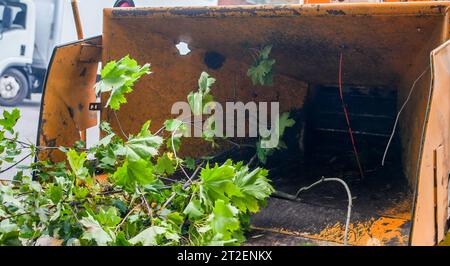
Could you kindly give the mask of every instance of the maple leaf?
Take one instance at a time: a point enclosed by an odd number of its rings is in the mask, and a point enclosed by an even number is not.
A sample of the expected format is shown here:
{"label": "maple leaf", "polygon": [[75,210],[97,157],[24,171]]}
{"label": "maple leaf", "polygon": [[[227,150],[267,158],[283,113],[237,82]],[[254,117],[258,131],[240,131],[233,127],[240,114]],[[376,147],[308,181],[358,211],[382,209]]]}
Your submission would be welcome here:
{"label": "maple leaf", "polygon": [[151,72],[149,63],[143,66],[139,66],[136,60],[131,59],[128,55],[118,61],[111,61],[105,66],[101,72],[101,79],[95,86],[96,94],[110,92],[110,95],[105,106],[115,110],[119,110],[121,105],[127,102],[125,94],[132,92],[133,90],[134,83],[145,74],[150,74]]}
{"label": "maple leaf", "polygon": [[89,216],[81,218],[80,222],[86,230],[84,232],[82,236],[83,239],[89,240],[93,240],[100,246],[105,246],[114,239],[112,239],[112,238],[90,214],[87,215]]}
{"label": "maple leaf", "polygon": [[117,169],[113,176],[113,179],[116,184],[124,188],[128,191],[135,191],[136,185],[144,185],[152,183],[155,179],[154,172],[154,168],[150,161],[141,160],[131,161],[126,160],[122,166]]}
{"label": "maple leaf", "polygon": [[238,209],[222,200],[216,200],[215,203],[212,215],[209,217],[210,227],[214,233],[222,236],[221,239],[227,240],[232,238],[233,232],[240,229],[240,224],[239,220],[237,216],[239,212]]}
{"label": "maple leaf", "polygon": [[20,117],[20,113],[19,109],[13,109],[11,113],[6,110],[3,111],[3,117],[4,118],[0,119],[0,127],[1,125],[4,129],[4,130],[8,131],[13,134],[14,133],[14,129],[13,129],[17,122]]}
{"label": "maple leaf", "polygon": [[273,85],[273,66],[277,61],[273,59],[269,59],[269,55],[273,46],[265,46],[259,53],[259,57],[255,61],[253,65],[249,68],[247,72],[247,76],[251,78],[253,85]]}
{"label": "maple leaf", "polygon": [[268,197],[273,193],[274,189],[271,185],[270,181],[267,177],[268,175],[268,171],[264,169],[257,168],[250,172],[248,166],[243,166],[236,174],[233,181],[235,185],[240,189],[241,195],[233,196],[231,202],[237,207],[244,213],[248,211],[255,213],[259,211],[259,205]]}
{"label": "maple leaf", "polygon": [[240,195],[240,191],[233,182],[233,178],[235,174],[234,168],[231,164],[231,161],[227,161],[227,162],[220,166],[217,164],[211,169],[208,163],[205,168],[203,168],[200,174],[200,178],[202,181],[200,187],[200,198],[203,204],[207,206],[211,206],[217,199],[225,200],[234,195]]}

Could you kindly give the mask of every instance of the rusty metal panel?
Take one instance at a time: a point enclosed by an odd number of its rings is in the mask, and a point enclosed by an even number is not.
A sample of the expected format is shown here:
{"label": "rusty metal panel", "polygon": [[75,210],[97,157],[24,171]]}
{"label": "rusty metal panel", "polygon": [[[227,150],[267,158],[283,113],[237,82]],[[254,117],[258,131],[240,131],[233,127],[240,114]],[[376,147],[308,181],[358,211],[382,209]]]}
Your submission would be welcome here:
{"label": "rusty metal panel", "polygon": [[435,151],[436,157],[436,165],[435,174],[436,178],[435,187],[435,213],[436,223],[435,221],[437,231],[436,233],[437,239],[437,243],[443,240],[447,231],[446,228],[447,219],[448,203],[448,172],[447,163],[445,162],[446,158],[445,153],[444,155],[445,150],[443,146],[439,146]]}
{"label": "rusty metal panel", "polygon": [[[97,115],[95,111],[89,111],[89,104],[96,101],[96,96],[93,88],[96,81],[98,66],[101,56],[101,37],[97,37],[57,47],[53,53],[45,83],[41,107],[40,121],[39,124],[37,145],[47,147],[70,146],[80,139],[80,132],[97,124]],[[54,161],[59,161],[64,159],[63,155],[59,150],[52,149],[41,151],[38,156],[41,160],[50,159]]]}
{"label": "rusty metal panel", "polygon": [[[104,45],[103,62],[120,58],[129,53],[141,63],[151,62],[154,74],[144,78],[137,84],[135,91],[128,96],[128,103],[117,114],[126,133],[133,133],[139,130],[141,124],[148,119],[152,119],[152,126],[155,131],[170,114],[172,103],[185,100],[187,93],[196,89],[196,80],[204,69],[217,79],[213,93],[219,102],[237,99],[241,101],[268,101],[279,100],[284,111],[302,107],[308,84],[336,84],[339,53],[344,52],[344,80],[353,85],[396,85],[416,58],[412,56],[427,46],[436,29],[442,30],[444,13],[447,3],[400,3],[368,4],[353,4],[213,7],[106,9],[104,13]],[[276,68],[275,87],[252,86],[245,74],[253,58],[245,46],[256,47],[270,43],[274,46],[272,54],[277,61]],[[205,64],[205,57],[209,52],[217,53],[226,58],[219,69],[212,69]],[[187,42],[192,52],[184,57],[180,55],[174,45],[181,41]],[[109,120],[116,129],[116,122],[108,112],[102,112],[102,120]],[[188,140],[187,148],[193,147],[200,153],[206,151],[198,146],[190,146],[192,140]]]}
{"label": "rusty metal panel", "polygon": [[[436,49],[431,54],[432,81],[430,87],[430,99],[427,105],[426,121],[424,134],[422,138],[422,150],[419,162],[420,166],[419,170],[415,209],[412,230],[412,237],[411,244],[416,245],[433,245],[441,240],[443,234],[441,233],[444,229],[448,202],[446,194],[448,190],[448,175],[450,171],[450,108],[448,102],[450,95],[449,85],[450,83],[450,40]],[[436,182],[434,182],[434,176],[436,176]]]}

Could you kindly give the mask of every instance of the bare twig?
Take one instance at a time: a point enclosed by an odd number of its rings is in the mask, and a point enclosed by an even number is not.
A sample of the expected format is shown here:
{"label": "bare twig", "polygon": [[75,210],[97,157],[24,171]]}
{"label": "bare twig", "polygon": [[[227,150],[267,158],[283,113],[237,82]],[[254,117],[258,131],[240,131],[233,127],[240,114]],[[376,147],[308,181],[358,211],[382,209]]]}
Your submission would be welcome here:
{"label": "bare twig", "polygon": [[115,231],[116,233],[119,229],[124,223],[128,218],[136,209],[139,205],[137,205],[133,207],[126,215],[115,229]]}
{"label": "bare twig", "polygon": [[6,220],[17,217],[24,215],[31,214],[31,212],[27,212],[23,213],[17,214],[2,218],[0,218],[0,221]]}
{"label": "bare twig", "polygon": [[0,174],[4,173],[12,169],[16,166],[24,161],[33,154],[31,153],[28,154],[28,155],[24,157],[20,160],[12,165],[3,170],[0,171]]}
{"label": "bare twig", "polygon": [[204,160],[203,162],[199,164],[193,174],[188,178],[187,182],[183,185],[183,189],[185,189],[190,185],[197,174],[204,164]]}
{"label": "bare twig", "polygon": [[106,191],[98,193],[98,194],[103,196],[115,194],[122,193],[123,191],[121,188],[120,190],[116,190]]}
{"label": "bare twig", "polygon": [[428,70],[429,70],[430,66],[428,66],[418,77],[413,83],[411,87],[408,95],[406,99],[399,110],[396,116],[395,123],[394,123],[392,131],[385,149],[382,160],[381,165],[384,166],[386,157],[393,138],[395,134],[397,125],[401,114],[404,109],[409,101],[412,94],[418,81],[423,77]]}
{"label": "bare twig", "polygon": [[158,215],[167,207],[174,198],[176,196],[176,192],[172,192],[171,196],[167,199],[167,200],[156,213]]}
{"label": "bare twig", "polygon": [[122,134],[127,140],[129,139],[127,135],[125,133],[122,127],[120,120],[118,118],[117,114],[115,110],[113,110],[114,115],[118,124],[120,130]]}
{"label": "bare twig", "polygon": [[21,184],[22,182],[17,180],[9,179],[0,179],[0,181],[5,182],[13,183],[17,183]]}
{"label": "bare twig", "polygon": [[344,187],[347,193],[348,198],[348,202],[347,215],[345,229],[344,241],[344,245],[348,245],[348,238],[349,226],[351,217],[352,205],[352,196],[349,188],[345,181],[339,178],[328,178],[322,177],[321,179],[314,183],[308,186],[300,188],[295,195],[293,195],[281,192],[276,191],[273,195],[273,196],[290,200],[297,200],[302,192],[310,189],[324,182],[337,182],[341,183]]}
{"label": "bare twig", "polygon": [[[196,169],[192,175],[191,175],[183,186],[183,189],[187,189],[187,188],[193,181],[193,180],[198,173],[202,166],[203,166],[204,162],[202,162]],[[176,196],[176,192],[172,192],[171,196],[170,196],[157,212],[156,214],[159,215],[170,203],[174,198]]]}
{"label": "bare twig", "polygon": [[153,212],[145,197],[145,195],[141,195],[141,198],[142,202],[146,208],[149,216],[150,218],[151,225],[153,225]]}
{"label": "bare twig", "polygon": [[256,153],[250,160],[247,165],[249,166],[254,162],[257,157]]}

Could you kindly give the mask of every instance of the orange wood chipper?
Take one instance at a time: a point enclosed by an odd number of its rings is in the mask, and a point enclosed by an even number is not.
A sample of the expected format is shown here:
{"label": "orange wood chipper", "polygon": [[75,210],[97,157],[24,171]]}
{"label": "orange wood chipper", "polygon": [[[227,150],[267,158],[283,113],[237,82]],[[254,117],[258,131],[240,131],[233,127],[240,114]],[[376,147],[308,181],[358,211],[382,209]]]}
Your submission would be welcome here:
{"label": "orange wood chipper", "polygon": [[[290,111],[298,123],[287,132],[287,150],[275,156],[268,165],[275,188],[288,194],[322,177],[341,177],[348,183],[352,194],[352,217],[348,230],[348,243],[355,245],[435,245],[443,239],[448,228],[450,148],[450,2],[344,3],[305,1],[306,4],[274,5],[254,5],[174,8],[130,8],[104,9],[103,35],[61,46],[55,49],[46,79],[41,111],[38,145],[53,146],[68,146],[80,139],[80,132],[97,125],[99,121],[108,121],[118,130],[117,121],[108,109],[98,110],[94,90],[99,64],[121,58],[128,54],[142,64],[151,62],[153,74],[139,81],[134,92],[127,97],[128,102],[117,114],[124,133],[135,133],[146,120],[151,119],[153,130],[158,129],[166,118],[171,117],[171,106],[178,101],[185,101],[187,93],[195,88],[200,72],[206,71],[217,80],[212,93],[219,102],[235,101],[248,102],[279,102],[281,111]],[[307,191],[294,201],[271,197],[266,208],[252,218],[253,234],[248,244],[295,244],[311,241],[317,244],[343,244],[347,205],[347,195],[341,187],[328,183],[318,188]],[[246,74],[254,59],[246,47],[260,47],[265,45],[273,46],[271,57],[275,59],[273,86],[254,86]],[[355,162],[339,95],[340,79],[342,83],[341,89],[357,145],[364,178],[361,178]],[[196,156],[211,154],[211,146],[194,139],[187,139],[181,152]],[[63,160],[63,155],[57,149],[39,153],[40,158]],[[183,42],[191,51],[182,55],[176,47]]]}

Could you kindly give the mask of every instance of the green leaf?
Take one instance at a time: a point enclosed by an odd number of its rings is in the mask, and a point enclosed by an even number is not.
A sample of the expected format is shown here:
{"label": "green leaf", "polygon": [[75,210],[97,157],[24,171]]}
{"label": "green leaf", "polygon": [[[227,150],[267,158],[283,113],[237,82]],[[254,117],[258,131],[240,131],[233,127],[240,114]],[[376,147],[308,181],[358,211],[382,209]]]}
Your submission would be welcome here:
{"label": "green leaf", "polygon": [[158,150],[162,142],[162,138],[158,136],[149,136],[147,137],[138,137],[131,139],[125,144],[126,154],[127,158],[131,161],[135,161],[143,159],[144,160],[148,160],[152,157],[158,154]]}
{"label": "green leaf", "polygon": [[209,74],[203,71],[198,81],[199,87],[198,92],[193,92],[189,93],[187,99],[192,111],[193,115],[197,116],[203,114],[205,110],[206,105],[214,100],[210,93],[211,89],[211,86],[215,83],[215,79],[209,76]]}
{"label": "green leaf", "polygon": [[119,232],[118,232],[116,237],[115,244],[117,246],[131,246],[131,243],[126,239],[125,234],[125,233],[121,231]]}
{"label": "green leaf", "polygon": [[206,72],[202,72],[200,77],[198,81],[199,91],[203,93],[203,94],[207,94],[210,92],[210,88],[215,82],[217,80],[209,76],[210,75]]}
{"label": "green leaf", "polygon": [[259,211],[259,205],[263,203],[273,192],[274,190],[270,183],[270,181],[267,177],[268,175],[268,171],[264,169],[257,168],[250,172],[247,166],[243,166],[235,175],[234,182],[241,192],[241,195],[237,196],[233,196],[231,201],[233,205],[237,206],[241,211],[245,213],[248,211],[255,213]]}
{"label": "green leaf", "polygon": [[264,139],[259,140],[256,145],[256,152],[258,159],[261,163],[266,164],[267,158],[273,154],[275,150],[286,149],[286,144],[282,140],[286,129],[295,125],[295,120],[291,119],[289,112],[286,112],[281,114],[275,122],[274,128],[278,128],[278,132],[272,132],[272,134],[275,134],[275,138],[278,138],[278,145],[272,148],[262,147],[262,141],[268,141],[273,137],[271,136]]}
{"label": "green leaf", "polygon": [[295,125],[295,120],[292,119],[288,116],[290,116],[289,112],[285,112],[284,114],[283,112],[279,118],[278,127],[279,125],[279,136],[282,137],[284,136],[285,129],[291,127]]}
{"label": "green leaf", "polygon": [[20,232],[18,231],[12,231],[12,232],[1,234],[0,235],[0,245],[9,246],[22,246],[22,244],[19,238],[20,234]]}
{"label": "green leaf", "polygon": [[161,175],[166,173],[166,174],[170,175],[174,173],[175,171],[175,169],[173,161],[168,157],[167,153],[164,153],[163,155],[158,158],[155,170],[156,173]]}
{"label": "green leaf", "polygon": [[82,239],[85,239],[90,241],[94,241],[100,246],[105,246],[109,243],[113,241],[112,237],[110,236],[92,216],[88,214],[88,216],[81,219],[80,222],[83,226],[85,230],[82,235]]}
{"label": "green leaf", "polygon": [[263,48],[259,53],[259,57],[255,61],[253,65],[251,66],[247,72],[247,76],[251,78],[253,85],[273,85],[273,65],[277,62],[273,59],[269,59],[269,55],[271,51],[272,47],[270,45]]}
{"label": "green leaf", "polygon": [[240,223],[237,217],[239,213],[238,209],[237,209],[230,204],[226,204],[224,200],[217,200],[215,203],[212,215],[210,216],[209,221],[211,228],[215,234],[220,234],[223,240],[227,240],[232,238],[234,231],[240,230]]}
{"label": "green leaf", "polygon": [[14,132],[14,127],[20,117],[20,110],[18,109],[13,109],[11,113],[6,110],[3,111],[3,117],[4,118],[0,119],[0,126],[2,126],[4,130],[8,131],[13,134]]}
{"label": "green leaf", "polygon": [[272,68],[276,61],[272,59],[273,60],[263,60],[256,65],[251,66],[246,74],[251,78],[253,85],[271,85],[273,84],[272,69]]}
{"label": "green leaf", "polygon": [[73,189],[74,195],[77,200],[82,200],[86,198],[90,192],[90,190],[88,188],[84,187],[74,187]]}
{"label": "green leaf", "polygon": [[170,132],[172,132],[180,128],[183,124],[184,123],[180,120],[176,119],[169,119],[171,120],[166,120],[164,123],[165,129]]}
{"label": "green leaf", "polygon": [[154,156],[158,154],[158,150],[162,144],[163,140],[161,137],[152,135],[150,131],[149,132],[150,121],[147,121],[143,126],[139,134],[135,137],[130,138],[125,144],[126,157],[131,161],[135,161],[143,159],[144,160],[148,160]]}
{"label": "green leaf", "polygon": [[85,160],[86,162],[87,153],[85,152],[78,154],[78,152],[73,149],[70,149],[66,154],[68,160],[70,165],[73,172],[76,176],[77,177],[84,180],[89,174],[88,169],[84,166]]}
{"label": "green leaf", "polygon": [[54,204],[55,204],[59,203],[62,199],[64,192],[61,186],[55,184],[51,184],[47,187],[46,192],[46,194]]}
{"label": "green leaf", "polygon": [[187,205],[183,212],[184,214],[188,216],[190,220],[194,220],[202,216],[203,216],[204,212],[201,206],[201,202],[198,200],[194,199]]}
{"label": "green leaf", "polygon": [[105,147],[109,145],[110,144],[112,139],[115,135],[116,134],[112,133],[108,135],[103,138],[98,142],[97,146],[101,146]]}
{"label": "green leaf", "polygon": [[119,110],[121,105],[127,102],[127,101],[124,95],[133,91],[133,84],[145,74],[151,74],[149,63],[141,67],[136,61],[128,56],[126,56],[118,61],[111,61],[105,66],[101,72],[101,80],[94,86],[97,94],[106,92],[110,92],[110,96],[107,101],[106,107],[110,106],[111,109],[115,110]]}
{"label": "green leaf", "polygon": [[258,159],[261,163],[266,164],[267,162],[267,158],[273,154],[274,153],[274,149],[264,148],[261,145],[261,140],[256,143],[256,152]]}
{"label": "green leaf", "polygon": [[0,233],[8,233],[16,231],[19,229],[17,225],[15,223],[11,223],[8,218],[5,220],[1,221],[0,226]]}
{"label": "green leaf", "polygon": [[120,223],[121,219],[118,215],[118,210],[114,207],[110,207],[108,208],[101,208],[99,212],[96,216],[97,221],[102,225],[108,227],[114,227]]}
{"label": "green leaf", "polygon": [[186,157],[185,159],[184,157],[184,162],[187,168],[191,170],[195,170],[196,166],[196,160],[191,157]]}
{"label": "green leaf", "polygon": [[126,160],[122,166],[117,169],[113,176],[113,179],[116,184],[122,187],[131,192],[135,191],[136,185],[144,185],[152,183],[155,179],[154,174],[154,170],[153,165],[149,161],[141,160],[135,161],[130,161]]}
{"label": "green leaf", "polygon": [[176,226],[180,226],[182,225],[184,221],[184,217],[178,212],[172,212],[167,215],[167,220]]}
{"label": "green leaf", "polygon": [[108,134],[112,134],[114,133],[109,123],[105,121],[103,121],[100,125],[100,129]]}
{"label": "green leaf", "polygon": [[241,194],[238,188],[233,182],[233,178],[235,173],[234,168],[229,161],[219,167],[217,163],[212,169],[208,163],[205,168],[201,170],[200,177],[202,181],[200,185],[200,198],[202,202],[206,206],[211,206],[215,201],[219,199],[227,201],[230,197]]}
{"label": "green leaf", "polygon": [[193,115],[196,116],[201,115],[203,112],[203,93],[199,92],[192,92],[188,95],[187,99],[192,111]]}
{"label": "green leaf", "polygon": [[137,235],[128,241],[134,245],[141,244],[144,246],[154,246],[158,245],[158,237],[166,233],[166,228],[157,226],[153,226],[144,230]]}
{"label": "green leaf", "polygon": [[268,45],[264,47],[260,52],[260,58],[263,59],[268,59],[269,57],[269,55],[272,49],[272,45]]}

